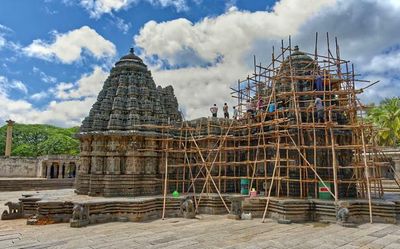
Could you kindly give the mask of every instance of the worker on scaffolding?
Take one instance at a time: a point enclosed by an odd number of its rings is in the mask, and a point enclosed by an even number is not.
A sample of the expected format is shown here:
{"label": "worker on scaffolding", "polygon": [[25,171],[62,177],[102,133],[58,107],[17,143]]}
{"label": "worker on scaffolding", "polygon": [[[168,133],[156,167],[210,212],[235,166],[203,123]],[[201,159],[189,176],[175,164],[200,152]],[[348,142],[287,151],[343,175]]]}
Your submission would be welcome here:
{"label": "worker on scaffolding", "polygon": [[229,119],[229,112],[227,103],[224,103],[223,109],[224,117],[225,119]]}
{"label": "worker on scaffolding", "polygon": [[217,117],[218,108],[215,103],[210,109],[210,111],[212,115],[212,117]]}
{"label": "worker on scaffolding", "polygon": [[307,123],[311,123],[314,119],[313,120],[314,111],[313,109],[315,104],[311,101],[310,102],[310,103],[306,110],[307,111],[306,120]]}
{"label": "worker on scaffolding", "polygon": [[258,117],[260,122],[262,121],[262,117],[265,109],[263,99],[260,97],[259,96],[257,103],[257,117]]}
{"label": "worker on scaffolding", "polygon": [[249,100],[247,100],[246,103],[246,111],[248,119],[253,118],[254,116],[254,111],[255,113],[253,103]]}
{"label": "worker on scaffolding", "polygon": [[[276,106],[274,102],[270,102],[269,106],[268,107],[268,113],[271,115],[273,115],[274,111],[275,113]],[[270,121],[271,120],[275,118],[272,116],[269,117]]]}
{"label": "worker on scaffolding", "polygon": [[316,98],[314,104],[316,109],[317,119],[318,124],[319,122],[323,123],[324,121],[324,108],[321,98],[317,97]]}
{"label": "worker on scaffolding", "polygon": [[322,91],[324,90],[324,86],[323,77],[318,73],[317,73],[315,81],[315,87],[316,91]]}
{"label": "worker on scaffolding", "polygon": [[233,107],[233,119],[236,120],[238,119],[238,111],[234,105]]}

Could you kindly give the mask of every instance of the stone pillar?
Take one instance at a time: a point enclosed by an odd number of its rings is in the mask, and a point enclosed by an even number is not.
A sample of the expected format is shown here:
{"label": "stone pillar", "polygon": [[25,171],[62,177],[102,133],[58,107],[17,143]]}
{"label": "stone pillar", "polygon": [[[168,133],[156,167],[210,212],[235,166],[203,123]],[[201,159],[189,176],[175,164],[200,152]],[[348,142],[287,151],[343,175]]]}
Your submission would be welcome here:
{"label": "stone pillar", "polygon": [[63,171],[64,161],[60,161],[59,171],[58,174],[58,178],[64,178],[62,177]]}
{"label": "stone pillar", "polygon": [[46,163],[42,161],[41,163],[40,161],[41,173],[41,177],[44,178],[48,176],[46,176],[47,170],[47,165]]}
{"label": "stone pillar", "polygon": [[7,123],[7,130],[6,141],[5,156],[7,157],[11,156],[12,144],[12,133],[13,125],[15,122],[10,119],[11,120],[6,121]]}
{"label": "stone pillar", "polygon": [[52,164],[49,162],[45,162],[47,166],[47,179],[50,179],[51,177],[50,172],[51,174],[51,168]]}
{"label": "stone pillar", "polygon": [[59,161],[56,165],[58,166],[55,166],[55,177],[53,178],[58,178],[59,177],[59,173],[60,163]]}

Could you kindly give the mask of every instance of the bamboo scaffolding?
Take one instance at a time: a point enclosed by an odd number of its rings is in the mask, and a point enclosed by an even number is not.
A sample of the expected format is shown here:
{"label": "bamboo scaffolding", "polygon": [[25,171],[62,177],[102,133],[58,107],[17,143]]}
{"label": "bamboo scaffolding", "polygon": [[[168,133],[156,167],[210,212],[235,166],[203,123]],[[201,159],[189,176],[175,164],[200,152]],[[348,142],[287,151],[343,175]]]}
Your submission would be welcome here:
{"label": "bamboo scaffolding", "polygon": [[[230,212],[223,195],[239,193],[241,179],[249,180],[249,188],[254,188],[268,198],[263,215],[264,223],[271,197],[292,197],[296,198],[319,197],[319,184],[324,187],[336,203],[342,198],[368,198],[370,209],[370,219],[372,223],[372,196],[382,198],[383,191],[381,171],[392,166],[387,162],[378,158],[381,154],[376,145],[365,140],[373,135],[374,131],[370,124],[360,123],[356,114],[365,109],[358,101],[356,96],[364,90],[355,88],[355,82],[368,82],[356,78],[353,65],[349,66],[349,61],[340,58],[340,48],[336,38],[331,50],[327,33],[326,55],[318,54],[318,33],[316,33],[314,53],[308,53],[292,47],[290,37],[288,47],[282,41],[279,54],[273,47],[271,61],[268,66],[263,66],[254,55],[254,72],[243,80],[238,80],[236,88],[231,88],[233,96],[237,101],[237,108],[241,117],[237,120],[228,120],[211,118],[194,121],[185,121],[181,126],[141,126],[137,129],[152,129],[163,130],[163,135],[150,138],[165,145],[161,150],[152,149],[164,153],[165,163],[164,187],[164,203],[169,186],[181,187],[184,193],[194,195],[196,213],[204,197],[217,194],[224,209]],[[247,100],[257,105],[257,113],[252,117],[245,116]],[[316,98],[320,98],[323,108],[323,118],[319,117],[315,104]],[[323,89],[316,89],[317,77],[321,77]],[[151,147],[140,151],[152,151]],[[370,192],[372,184],[375,190]],[[374,81],[369,87],[378,83]],[[163,207],[163,219],[165,211]]]}

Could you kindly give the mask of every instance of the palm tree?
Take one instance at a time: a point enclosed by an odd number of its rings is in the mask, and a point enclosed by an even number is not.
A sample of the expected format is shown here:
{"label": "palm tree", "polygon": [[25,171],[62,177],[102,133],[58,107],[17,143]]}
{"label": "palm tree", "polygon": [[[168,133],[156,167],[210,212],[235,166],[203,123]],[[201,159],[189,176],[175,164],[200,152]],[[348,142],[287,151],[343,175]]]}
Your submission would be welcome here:
{"label": "palm tree", "polygon": [[394,97],[382,101],[379,106],[374,107],[367,112],[367,119],[375,124],[379,128],[378,137],[378,144],[385,146],[395,146],[400,144],[400,97]]}

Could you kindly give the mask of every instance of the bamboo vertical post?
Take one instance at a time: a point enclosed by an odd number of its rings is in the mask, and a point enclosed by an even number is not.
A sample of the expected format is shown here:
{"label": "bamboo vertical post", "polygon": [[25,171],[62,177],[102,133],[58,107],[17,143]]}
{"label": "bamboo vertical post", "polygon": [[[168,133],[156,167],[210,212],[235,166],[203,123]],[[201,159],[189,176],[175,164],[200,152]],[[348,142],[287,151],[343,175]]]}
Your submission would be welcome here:
{"label": "bamboo vertical post", "polygon": [[278,164],[278,160],[280,160],[280,137],[278,137],[277,146],[277,151],[275,156],[275,160],[274,169],[272,175],[271,184],[269,188],[268,193],[267,200],[263,215],[262,222],[263,223],[264,223],[266,214],[269,206],[270,200],[270,198],[274,181],[275,177],[276,169]]}
{"label": "bamboo vertical post", "polygon": [[165,159],[165,168],[164,185],[163,203],[162,220],[164,220],[165,216],[166,203],[166,199],[168,184],[168,141],[166,141]]}
{"label": "bamboo vertical post", "polygon": [[361,129],[361,135],[363,150],[363,156],[365,168],[364,170],[367,183],[367,191],[368,197],[369,209],[370,223],[373,223],[372,210],[371,196],[369,176],[369,168],[366,157],[366,148],[364,136],[364,132],[362,126]]}

